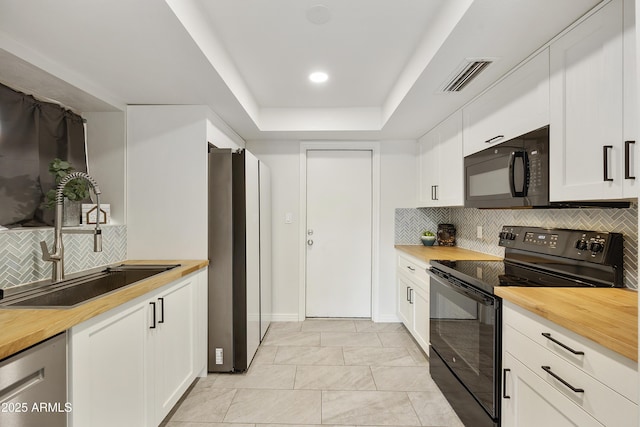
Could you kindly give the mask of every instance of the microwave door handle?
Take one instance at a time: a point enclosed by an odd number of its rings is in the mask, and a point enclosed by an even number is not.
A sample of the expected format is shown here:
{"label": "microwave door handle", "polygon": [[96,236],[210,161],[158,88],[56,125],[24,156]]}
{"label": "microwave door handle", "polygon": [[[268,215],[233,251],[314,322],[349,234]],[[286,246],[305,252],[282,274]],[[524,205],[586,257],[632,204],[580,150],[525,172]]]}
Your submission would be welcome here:
{"label": "microwave door handle", "polygon": [[[509,163],[509,181],[511,193],[511,197],[526,197],[528,190],[528,182],[529,168],[527,152],[524,151],[511,152]],[[515,163],[518,158],[522,159],[522,187],[520,191],[517,191],[515,187],[515,178],[516,170]]]}

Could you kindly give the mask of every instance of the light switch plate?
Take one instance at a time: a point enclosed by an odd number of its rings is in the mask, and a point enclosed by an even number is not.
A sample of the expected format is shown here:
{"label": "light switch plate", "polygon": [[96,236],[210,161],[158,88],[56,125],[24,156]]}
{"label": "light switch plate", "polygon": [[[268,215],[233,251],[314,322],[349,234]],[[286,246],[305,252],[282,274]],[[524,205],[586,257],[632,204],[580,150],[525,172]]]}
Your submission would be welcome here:
{"label": "light switch plate", "polygon": [[482,239],[483,235],[483,230],[481,225],[478,225],[477,228],[477,237],[478,239]]}

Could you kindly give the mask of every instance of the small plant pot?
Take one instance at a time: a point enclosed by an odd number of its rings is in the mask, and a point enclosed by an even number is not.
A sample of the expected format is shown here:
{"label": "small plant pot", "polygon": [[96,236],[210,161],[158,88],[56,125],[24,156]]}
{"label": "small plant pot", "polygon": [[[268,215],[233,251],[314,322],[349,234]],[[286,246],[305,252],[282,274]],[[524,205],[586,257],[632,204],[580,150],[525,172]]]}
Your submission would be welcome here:
{"label": "small plant pot", "polygon": [[436,240],[436,236],[421,236],[421,240],[424,246],[433,246]]}

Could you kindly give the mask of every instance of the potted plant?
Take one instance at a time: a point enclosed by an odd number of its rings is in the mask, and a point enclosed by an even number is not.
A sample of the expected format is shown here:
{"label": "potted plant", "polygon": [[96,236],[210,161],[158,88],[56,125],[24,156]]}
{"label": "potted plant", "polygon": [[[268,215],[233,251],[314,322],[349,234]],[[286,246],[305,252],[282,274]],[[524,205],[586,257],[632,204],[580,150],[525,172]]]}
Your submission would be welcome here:
{"label": "potted plant", "polygon": [[[62,192],[64,197],[63,226],[76,226],[80,224],[81,206],[81,202],[89,197],[89,188],[84,180],[80,179],[75,179],[68,182]],[[49,172],[55,177],[56,188],[50,190],[46,193],[45,198],[44,207],[53,209],[56,203],[55,199],[56,189],[60,182],[66,175],[75,170],[70,162],[56,158],[49,163]]]}
{"label": "potted plant", "polygon": [[421,236],[421,240],[424,246],[433,246],[436,240],[436,237],[434,233],[430,231],[426,230],[422,232]]}

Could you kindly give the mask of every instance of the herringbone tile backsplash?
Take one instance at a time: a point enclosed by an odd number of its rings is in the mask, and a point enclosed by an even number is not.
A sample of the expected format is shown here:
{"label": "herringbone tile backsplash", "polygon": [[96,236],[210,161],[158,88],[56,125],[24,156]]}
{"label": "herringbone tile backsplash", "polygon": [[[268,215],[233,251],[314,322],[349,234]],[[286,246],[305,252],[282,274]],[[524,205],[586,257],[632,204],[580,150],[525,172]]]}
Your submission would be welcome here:
{"label": "herringbone tile backsplash", "polygon": [[[545,227],[579,229],[622,233],[624,237],[624,255],[625,285],[630,288],[638,289],[638,203],[633,203],[629,209],[601,209],[597,208],[583,209],[487,210],[468,208],[435,208],[413,209],[396,209],[395,218],[395,244],[420,244],[420,232],[425,229],[436,231],[438,223],[453,223],[456,228],[456,245],[460,247],[504,257],[504,249],[498,245],[498,235],[503,225],[524,225]],[[478,224],[483,227],[483,239],[477,239],[476,233]]]}
{"label": "herringbone tile backsplash", "polygon": [[[41,255],[40,241],[46,241],[49,248],[53,247],[53,228],[44,228],[42,229],[17,229],[0,231],[0,288],[6,288],[50,278],[51,274],[51,263],[43,261]],[[93,252],[93,235],[69,234],[64,234],[65,262],[65,273],[72,273],[118,262],[126,259],[126,225],[107,225],[102,227],[103,235],[103,251],[97,253]]]}

